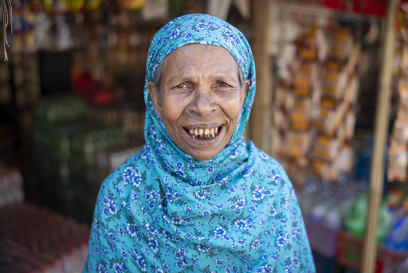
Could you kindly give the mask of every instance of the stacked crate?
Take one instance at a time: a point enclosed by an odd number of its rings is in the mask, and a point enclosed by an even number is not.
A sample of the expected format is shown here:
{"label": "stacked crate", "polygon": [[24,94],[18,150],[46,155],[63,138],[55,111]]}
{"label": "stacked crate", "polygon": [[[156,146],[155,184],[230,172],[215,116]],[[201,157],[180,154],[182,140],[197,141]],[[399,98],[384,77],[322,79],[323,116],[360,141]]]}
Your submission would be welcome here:
{"label": "stacked crate", "polygon": [[87,116],[89,109],[88,105],[80,98],[68,96],[55,98],[43,99],[39,104],[36,110],[36,121],[34,133],[34,161],[38,175],[43,187],[45,200],[51,207],[74,217],[79,220],[89,222],[92,218],[92,212],[101,181],[95,174],[97,153],[104,150],[125,145],[128,139],[124,129],[120,126],[102,124],[88,119]]}

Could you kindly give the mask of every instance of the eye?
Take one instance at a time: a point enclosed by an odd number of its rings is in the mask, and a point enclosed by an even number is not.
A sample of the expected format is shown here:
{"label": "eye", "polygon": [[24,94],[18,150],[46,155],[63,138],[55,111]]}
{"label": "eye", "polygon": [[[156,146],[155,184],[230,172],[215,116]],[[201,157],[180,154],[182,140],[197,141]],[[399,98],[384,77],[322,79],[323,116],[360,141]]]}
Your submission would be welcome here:
{"label": "eye", "polygon": [[215,85],[216,87],[225,88],[232,87],[232,86],[224,81],[217,81]]}
{"label": "eye", "polygon": [[177,85],[176,84],[175,88],[187,88],[187,84],[185,83],[181,83]]}

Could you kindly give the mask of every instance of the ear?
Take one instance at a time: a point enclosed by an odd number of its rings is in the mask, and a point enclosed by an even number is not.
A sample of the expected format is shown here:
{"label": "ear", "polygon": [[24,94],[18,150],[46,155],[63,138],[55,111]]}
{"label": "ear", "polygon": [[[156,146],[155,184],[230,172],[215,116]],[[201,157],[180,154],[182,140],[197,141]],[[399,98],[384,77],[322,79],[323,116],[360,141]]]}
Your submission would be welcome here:
{"label": "ear", "polygon": [[241,104],[242,106],[248,93],[250,82],[249,80],[245,80],[245,82],[242,88],[241,92],[241,96],[240,101],[241,99]]}
{"label": "ear", "polygon": [[159,91],[156,86],[153,82],[149,81],[147,84],[148,91],[153,103],[153,105],[159,117],[160,117],[161,109],[161,102],[160,98]]}

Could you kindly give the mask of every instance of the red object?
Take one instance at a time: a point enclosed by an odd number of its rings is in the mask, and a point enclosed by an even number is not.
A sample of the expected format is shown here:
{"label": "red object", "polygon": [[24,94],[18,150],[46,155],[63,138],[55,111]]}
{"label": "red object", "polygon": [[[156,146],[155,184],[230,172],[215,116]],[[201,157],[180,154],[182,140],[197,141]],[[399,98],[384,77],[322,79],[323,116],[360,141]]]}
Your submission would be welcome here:
{"label": "red object", "polygon": [[84,95],[89,87],[92,81],[92,79],[89,73],[84,73],[84,74],[78,77],[74,82],[74,88],[76,92],[82,95]]}
{"label": "red object", "polygon": [[[338,243],[337,262],[345,267],[353,269],[358,271],[361,270],[363,254],[363,240],[355,238],[343,231],[338,232]],[[383,263],[381,257],[383,252],[381,247],[379,247],[378,250],[375,268],[375,273],[381,273],[383,268]]]}
{"label": "red object", "polygon": [[408,258],[408,254],[403,253],[399,252],[394,252],[384,248],[383,250],[383,254],[382,258],[384,271],[389,272],[396,272],[404,261]]}
{"label": "red object", "polygon": [[96,105],[102,105],[112,103],[116,100],[115,96],[107,85],[93,79],[89,73],[85,73],[77,78],[74,82],[74,88],[77,93],[83,96],[93,104]]}
{"label": "red object", "polygon": [[85,96],[89,99],[92,104],[97,105],[101,105],[113,103],[115,101],[115,97],[108,87],[105,85],[99,82],[93,81],[90,85]]}
{"label": "red object", "polygon": [[[362,265],[361,266],[363,255],[363,246],[364,244],[362,240],[353,237],[341,230],[338,234],[338,246],[337,255],[336,259],[338,263],[346,267],[359,271]],[[390,272],[395,272],[402,263],[408,258],[408,254],[395,252],[387,249],[381,246],[378,246],[377,256],[375,266],[375,273]]]}
{"label": "red object", "polygon": [[113,103],[115,101],[115,97],[114,96],[110,91],[102,89],[94,93],[91,98],[91,102],[95,105],[101,105]]}
{"label": "red object", "polygon": [[343,1],[344,0],[322,0],[322,3],[327,7],[333,9],[335,9],[343,11],[347,10],[347,8]]}
{"label": "red object", "polygon": [[367,1],[361,0],[354,0],[351,2],[348,0],[321,0],[322,4],[329,8],[344,11],[354,12],[360,14],[384,17],[386,13],[387,4],[387,0],[365,0]]}
{"label": "red object", "polygon": [[370,15],[378,16],[382,17],[386,15],[387,1],[385,0],[375,0],[365,1],[357,0],[353,0],[354,6],[354,12]]}

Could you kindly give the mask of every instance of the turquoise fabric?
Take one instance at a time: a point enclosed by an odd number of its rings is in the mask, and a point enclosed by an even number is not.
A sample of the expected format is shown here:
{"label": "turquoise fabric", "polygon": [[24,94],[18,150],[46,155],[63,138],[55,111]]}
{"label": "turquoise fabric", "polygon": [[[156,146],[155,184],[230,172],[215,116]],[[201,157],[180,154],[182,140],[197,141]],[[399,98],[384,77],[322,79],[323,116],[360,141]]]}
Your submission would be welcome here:
{"label": "turquoise fabric", "polygon": [[83,272],[316,272],[301,214],[293,188],[284,170],[278,162],[254,146],[252,142],[246,143],[242,136],[248,121],[255,93],[255,66],[250,46],[242,33],[228,23],[210,15],[200,14],[190,14],[172,20],[156,33],[149,50],[146,68],[146,82],[151,81],[160,62],[175,49],[187,44],[196,43],[220,46],[228,50],[237,62],[245,78],[250,80],[250,87],[241,112],[240,120],[228,145],[215,157],[206,161],[198,161],[182,151],[169,136],[154,109],[146,87],[143,92],[146,105],[145,134],[146,143],[140,152],[129,159],[103,182],[97,199],[91,233],[88,256]]}

